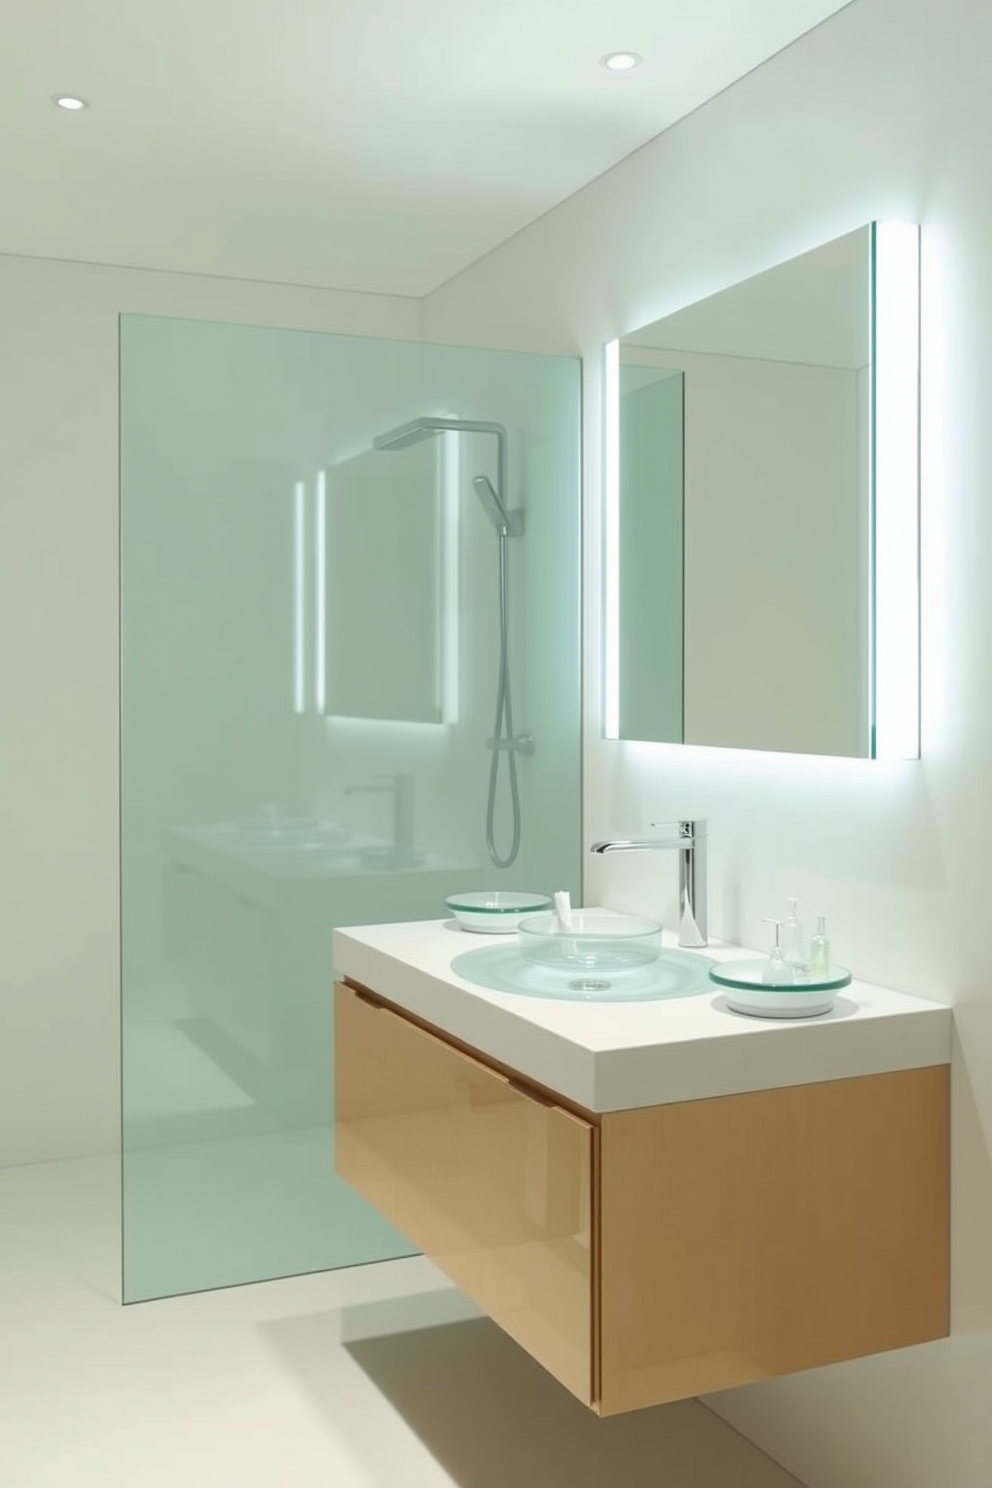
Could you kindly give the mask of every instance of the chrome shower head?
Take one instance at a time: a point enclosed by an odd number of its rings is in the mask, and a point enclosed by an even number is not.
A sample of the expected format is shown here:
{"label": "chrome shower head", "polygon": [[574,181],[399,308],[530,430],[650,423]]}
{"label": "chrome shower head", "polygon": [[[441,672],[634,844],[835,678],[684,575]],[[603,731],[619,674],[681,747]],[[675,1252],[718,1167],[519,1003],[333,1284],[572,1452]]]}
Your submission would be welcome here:
{"label": "chrome shower head", "polygon": [[451,421],[424,417],[411,421],[373,439],[373,448],[377,450],[399,450],[423,441],[450,426]]}

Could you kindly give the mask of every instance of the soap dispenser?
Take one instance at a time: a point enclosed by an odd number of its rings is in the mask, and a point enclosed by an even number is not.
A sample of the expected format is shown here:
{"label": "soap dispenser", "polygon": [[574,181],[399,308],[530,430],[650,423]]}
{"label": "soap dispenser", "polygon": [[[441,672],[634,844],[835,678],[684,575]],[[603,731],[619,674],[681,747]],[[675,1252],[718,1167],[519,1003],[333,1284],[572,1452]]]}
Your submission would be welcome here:
{"label": "soap dispenser", "polygon": [[781,945],[781,922],[770,917],[763,917],[764,922],[772,924],[775,930],[774,944],[762,973],[762,981],[766,984],[776,986],[787,986],[794,983],[794,969],[786,962]]}
{"label": "soap dispenser", "polygon": [[799,903],[797,898],[788,898],[787,903],[787,914],[782,930],[782,948],[784,960],[792,968],[795,979],[798,980],[805,976],[807,971],[807,960],[805,952],[803,927],[799,915]]}
{"label": "soap dispenser", "polygon": [[816,932],[812,938],[810,949],[809,974],[811,978],[824,978],[829,977],[831,969],[830,954],[830,945],[826,933],[826,920],[824,915],[818,915],[816,922]]}

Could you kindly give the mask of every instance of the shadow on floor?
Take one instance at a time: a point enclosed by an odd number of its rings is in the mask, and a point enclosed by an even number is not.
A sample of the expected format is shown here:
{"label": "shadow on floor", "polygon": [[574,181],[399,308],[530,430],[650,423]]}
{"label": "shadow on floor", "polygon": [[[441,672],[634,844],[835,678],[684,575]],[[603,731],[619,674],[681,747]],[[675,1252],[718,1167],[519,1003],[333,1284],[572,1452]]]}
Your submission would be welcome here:
{"label": "shadow on floor", "polygon": [[[343,1346],[381,1396],[459,1488],[797,1488],[797,1481],[698,1402],[688,1401],[602,1420],[577,1401],[488,1319],[442,1324],[348,1342]],[[363,1423],[330,1396],[328,1374],[320,1356],[333,1347],[331,1319],[311,1316],[264,1324],[267,1337],[338,1434],[349,1437],[358,1457],[363,1454]]]}

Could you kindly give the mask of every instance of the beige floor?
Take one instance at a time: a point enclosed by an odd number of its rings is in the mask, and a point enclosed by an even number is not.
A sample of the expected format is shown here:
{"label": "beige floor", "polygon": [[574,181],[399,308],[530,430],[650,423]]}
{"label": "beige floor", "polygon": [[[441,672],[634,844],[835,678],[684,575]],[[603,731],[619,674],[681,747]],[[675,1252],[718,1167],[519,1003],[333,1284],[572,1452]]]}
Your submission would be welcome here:
{"label": "beige floor", "polygon": [[585,1411],[486,1320],[477,1318],[425,1260],[408,1260],[122,1308],[118,1303],[117,1164],[100,1160],[0,1170],[0,1482],[7,1488],[796,1488],[796,1481],[696,1401],[601,1422]]}

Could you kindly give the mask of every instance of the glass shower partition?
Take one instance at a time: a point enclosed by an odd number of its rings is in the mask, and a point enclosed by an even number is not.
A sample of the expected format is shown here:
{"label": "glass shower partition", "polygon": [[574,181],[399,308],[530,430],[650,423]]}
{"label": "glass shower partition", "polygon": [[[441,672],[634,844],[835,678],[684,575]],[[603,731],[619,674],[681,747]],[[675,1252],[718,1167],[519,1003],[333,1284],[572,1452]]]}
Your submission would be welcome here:
{"label": "glass shower partition", "polygon": [[122,819],[124,1300],[131,1301],[383,1259],[414,1249],[333,1172],[331,929],[336,925],[443,917],[445,895],[477,887],[580,891],[579,579],[579,369],[574,359],[140,316],[121,317]]}

